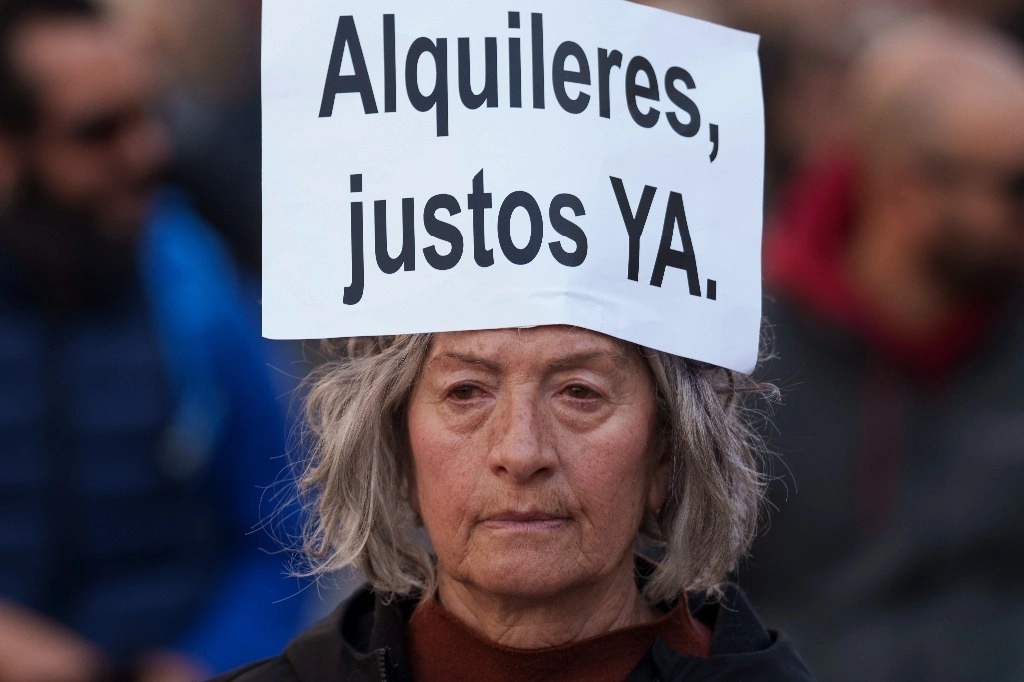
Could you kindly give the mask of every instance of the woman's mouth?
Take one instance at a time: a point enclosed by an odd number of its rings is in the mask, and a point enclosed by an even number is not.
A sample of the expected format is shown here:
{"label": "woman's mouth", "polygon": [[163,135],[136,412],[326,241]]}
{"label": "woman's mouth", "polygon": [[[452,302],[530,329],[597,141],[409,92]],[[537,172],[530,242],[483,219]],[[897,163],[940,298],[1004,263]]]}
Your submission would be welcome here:
{"label": "woman's mouth", "polygon": [[563,516],[541,512],[527,511],[514,511],[510,510],[491,515],[483,519],[482,525],[487,528],[495,530],[524,531],[537,531],[557,529],[569,522],[569,518]]}

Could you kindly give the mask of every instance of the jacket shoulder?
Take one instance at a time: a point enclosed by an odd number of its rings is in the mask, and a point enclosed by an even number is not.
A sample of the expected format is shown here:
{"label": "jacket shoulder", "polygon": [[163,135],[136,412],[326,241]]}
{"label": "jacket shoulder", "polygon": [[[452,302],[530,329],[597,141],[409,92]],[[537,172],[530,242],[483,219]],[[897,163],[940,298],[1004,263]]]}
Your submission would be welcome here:
{"label": "jacket shoulder", "polygon": [[646,672],[640,665],[629,681],[654,679],[669,680],[763,680],[767,682],[813,682],[813,677],[786,636],[768,629],[763,625],[742,590],[734,583],[726,583],[720,598],[711,603],[699,598],[690,601],[696,618],[713,630],[710,655],[705,658],[683,656],[675,652],[662,640],[658,640],[641,663],[647,663]]}
{"label": "jacket shoulder", "polygon": [[208,682],[294,682],[299,680],[289,662],[282,656],[276,656],[250,663],[212,678]]}
{"label": "jacket shoulder", "polygon": [[341,678],[349,682],[381,680],[381,670],[387,670],[386,680],[409,680],[408,669],[404,646],[404,624],[415,601],[385,603],[377,599],[372,591],[364,586],[339,605],[331,614],[306,628],[287,644],[281,655],[248,664],[213,678],[210,682],[332,682]]}

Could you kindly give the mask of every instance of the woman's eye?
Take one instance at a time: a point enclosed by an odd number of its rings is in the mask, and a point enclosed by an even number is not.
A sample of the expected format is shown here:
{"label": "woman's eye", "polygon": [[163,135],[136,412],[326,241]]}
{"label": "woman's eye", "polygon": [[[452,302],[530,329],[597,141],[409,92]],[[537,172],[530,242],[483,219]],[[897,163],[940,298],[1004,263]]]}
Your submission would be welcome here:
{"label": "woman's eye", "polygon": [[571,398],[579,400],[584,400],[597,397],[597,393],[593,390],[586,386],[580,385],[570,385],[565,389],[565,393]]}
{"label": "woman's eye", "polygon": [[479,391],[478,387],[471,385],[460,385],[453,388],[449,391],[449,396],[458,401],[467,401],[477,397]]}

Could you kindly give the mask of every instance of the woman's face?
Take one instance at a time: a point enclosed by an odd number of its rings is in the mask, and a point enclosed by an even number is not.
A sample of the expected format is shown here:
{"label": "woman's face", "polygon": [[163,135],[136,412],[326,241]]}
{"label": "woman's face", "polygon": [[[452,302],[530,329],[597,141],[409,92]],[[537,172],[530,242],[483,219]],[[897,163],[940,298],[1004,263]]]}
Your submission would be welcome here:
{"label": "woman's face", "polygon": [[408,415],[412,462],[411,504],[420,514],[436,552],[441,590],[453,581],[480,593],[507,598],[546,598],[632,576],[632,546],[645,509],[658,510],[664,499],[668,468],[658,446],[655,389],[644,360],[626,344],[596,333],[563,326],[436,334],[410,401]]}

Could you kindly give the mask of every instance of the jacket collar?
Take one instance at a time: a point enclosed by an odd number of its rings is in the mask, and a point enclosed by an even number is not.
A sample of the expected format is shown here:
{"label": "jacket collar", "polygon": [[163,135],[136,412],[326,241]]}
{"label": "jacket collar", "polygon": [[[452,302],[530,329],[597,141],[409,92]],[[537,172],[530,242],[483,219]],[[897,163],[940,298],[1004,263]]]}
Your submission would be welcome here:
{"label": "jacket collar", "polygon": [[[286,647],[284,655],[301,682],[334,682],[345,671],[345,679],[386,682],[410,682],[412,678],[406,646],[406,624],[417,604],[417,599],[380,600],[365,586],[340,606],[329,616],[303,632]],[[713,602],[698,598],[690,600],[691,612],[712,630],[711,655],[706,659],[677,654],[660,639],[627,679],[632,681],[657,678],[669,680],[696,673],[745,672],[761,679],[812,679],[785,637],[769,631],[763,626],[746,597],[735,584],[726,583],[721,598]],[[777,677],[764,673],[778,672]]]}
{"label": "jacket collar", "polygon": [[306,630],[289,643],[283,653],[301,682],[336,682],[343,670],[353,675],[344,679],[390,682],[403,682],[412,680],[405,643],[406,624],[417,603],[415,598],[387,601],[378,599],[370,589],[364,586],[329,615]]}

